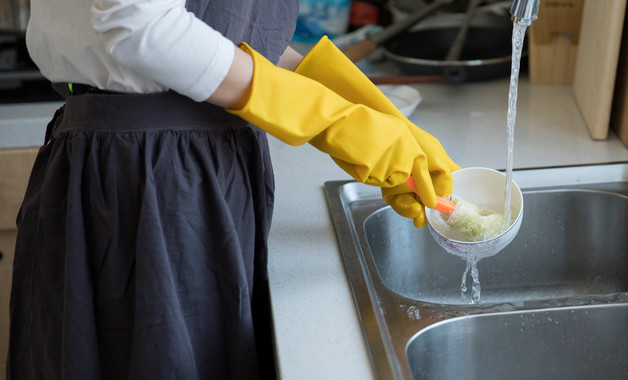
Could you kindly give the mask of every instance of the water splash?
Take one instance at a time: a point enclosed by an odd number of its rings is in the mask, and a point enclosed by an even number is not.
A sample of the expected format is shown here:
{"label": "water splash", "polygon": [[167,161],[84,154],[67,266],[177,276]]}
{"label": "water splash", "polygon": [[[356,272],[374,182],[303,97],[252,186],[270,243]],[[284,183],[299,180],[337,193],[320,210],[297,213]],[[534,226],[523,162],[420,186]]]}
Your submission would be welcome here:
{"label": "water splash", "polygon": [[[461,298],[463,303],[477,304],[480,303],[481,295],[481,285],[479,279],[479,272],[477,268],[477,265],[479,261],[478,257],[475,255],[469,255],[466,260],[467,262],[466,268],[462,276],[461,287]],[[467,293],[468,289],[466,283],[469,272],[472,280],[470,299],[470,301],[466,301],[468,300]]]}

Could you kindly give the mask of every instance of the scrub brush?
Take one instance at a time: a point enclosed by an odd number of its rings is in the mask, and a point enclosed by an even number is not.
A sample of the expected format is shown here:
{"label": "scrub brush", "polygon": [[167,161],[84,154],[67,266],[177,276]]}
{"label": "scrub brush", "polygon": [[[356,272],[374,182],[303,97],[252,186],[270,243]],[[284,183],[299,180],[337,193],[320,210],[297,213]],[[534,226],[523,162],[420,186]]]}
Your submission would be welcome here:
{"label": "scrub brush", "polygon": [[[474,242],[488,240],[497,236],[503,231],[504,219],[504,215],[488,208],[479,206],[452,195],[449,199],[437,196],[437,204],[434,209],[441,212],[442,219],[447,225],[451,229],[460,233],[469,241]],[[416,186],[412,177],[409,177],[406,183],[414,192],[418,194]]]}
{"label": "scrub brush", "polygon": [[503,231],[504,221],[504,215],[488,208],[479,206],[454,196],[450,196],[450,200],[454,202],[456,206],[454,210],[448,215],[443,215],[443,220],[452,228],[465,235],[469,240],[474,242],[488,240],[497,236]]}

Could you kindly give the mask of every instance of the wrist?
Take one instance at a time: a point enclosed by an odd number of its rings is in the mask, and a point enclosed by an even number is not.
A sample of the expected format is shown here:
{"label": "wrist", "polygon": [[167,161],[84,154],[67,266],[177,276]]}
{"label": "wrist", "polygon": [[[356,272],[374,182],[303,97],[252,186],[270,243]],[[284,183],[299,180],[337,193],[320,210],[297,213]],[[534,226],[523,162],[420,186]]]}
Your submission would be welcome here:
{"label": "wrist", "polygon": [[245,105],[250,93],[251,86],[254,68],[253,60],[251,56],[239,48],[235,47],[233,60],[227,75],[216,90],[206,101],[213,104],[226,108],[239,109]]}

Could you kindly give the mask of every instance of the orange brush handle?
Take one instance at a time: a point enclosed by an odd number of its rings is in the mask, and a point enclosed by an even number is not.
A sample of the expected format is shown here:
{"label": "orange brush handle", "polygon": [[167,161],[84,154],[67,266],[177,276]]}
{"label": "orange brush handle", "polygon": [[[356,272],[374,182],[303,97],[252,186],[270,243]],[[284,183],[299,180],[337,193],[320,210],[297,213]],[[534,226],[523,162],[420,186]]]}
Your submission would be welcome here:
{"label": "orange brush handle", "polygon": [[[439,196],[437,196],[437,203],[434,209],[448,215],[451,214],[456,207],[455,203],[452,201]],[[406,184],[418,195],[419,195],[414,179],[410,176],[406,182]]]}

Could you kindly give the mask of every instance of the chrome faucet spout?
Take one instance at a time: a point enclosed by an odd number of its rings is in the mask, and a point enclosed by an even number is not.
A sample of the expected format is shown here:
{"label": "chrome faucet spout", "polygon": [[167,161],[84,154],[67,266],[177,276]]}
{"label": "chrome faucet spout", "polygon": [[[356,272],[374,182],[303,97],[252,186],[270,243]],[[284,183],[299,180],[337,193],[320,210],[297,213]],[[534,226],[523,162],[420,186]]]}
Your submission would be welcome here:
{"label": "chrome faucet spout", "polygon": [[527,26],[531,25],[532,21],[536,20],[538,16],[538,12],[540,3],[540,0],[513,0],[510,10],[513,22],[518,24]]}

